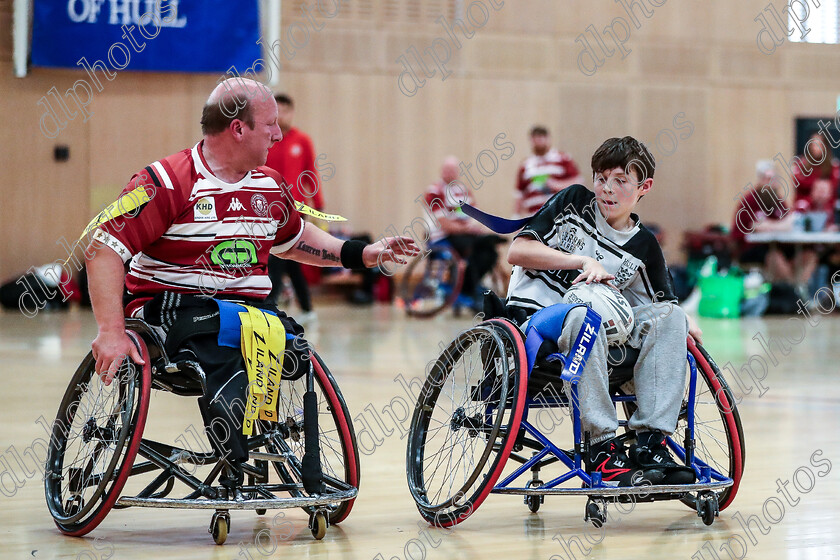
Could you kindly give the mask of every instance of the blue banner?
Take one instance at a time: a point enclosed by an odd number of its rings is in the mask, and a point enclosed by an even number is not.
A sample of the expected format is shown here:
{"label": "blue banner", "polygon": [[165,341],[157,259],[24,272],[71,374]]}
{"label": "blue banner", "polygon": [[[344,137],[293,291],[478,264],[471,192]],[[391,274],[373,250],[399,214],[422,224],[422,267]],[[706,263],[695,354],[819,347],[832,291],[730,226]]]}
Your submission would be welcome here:
{"label": "blue banner", "polygon": [[106,76],[120,70],[196,72],[225,72],[232,66],[243,71],[248,68],[261,56],[257,0],[34,0],[31,61],[34,66],[80,68]]}

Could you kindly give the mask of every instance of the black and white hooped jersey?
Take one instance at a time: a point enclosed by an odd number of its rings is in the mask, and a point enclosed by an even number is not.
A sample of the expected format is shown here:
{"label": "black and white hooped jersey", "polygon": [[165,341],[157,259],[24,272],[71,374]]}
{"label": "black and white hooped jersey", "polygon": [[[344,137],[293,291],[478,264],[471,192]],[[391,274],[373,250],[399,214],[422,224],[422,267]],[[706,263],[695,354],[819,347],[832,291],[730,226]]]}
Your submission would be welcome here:
{"label": "black and white hooped jersey", "polygon": [[[611,274],[615,275],[614,285],[619,288],[631,306],[664,301],[676,301],[672,279],[660,247],[653,233],[642,225],[637,215],[630,214],[635,226],[627,231],[617,231],[609,225],[597,206],[594,193],[582,185],[572,185],[552,197],[531,219],[517,236],[537,239],[549,247],[571,254],[593,257]],[[540,271],[514,266],[507,299],[507,304],[524,309],[529,315],[540,309],[559,302],[581,270],[556,270]]]}

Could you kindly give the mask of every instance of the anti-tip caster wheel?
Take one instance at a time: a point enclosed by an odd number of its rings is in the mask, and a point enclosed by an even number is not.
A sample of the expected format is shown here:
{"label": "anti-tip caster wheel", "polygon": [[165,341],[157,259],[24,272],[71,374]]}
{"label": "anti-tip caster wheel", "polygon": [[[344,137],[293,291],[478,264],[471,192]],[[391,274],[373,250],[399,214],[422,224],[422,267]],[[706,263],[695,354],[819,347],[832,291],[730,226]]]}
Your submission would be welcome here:
{"label": "anti-tip caster wheel", "polygon": [[208,530],[211,534],[216,544],[221,546],[226,541],[230,527],[230,517],[227,511],[218,511],[213,514],[210,526]]}
{"label": "anti-tip caster wheel", "polygon": [[[544,501],[545,497],[544,495],[524,495],[524,502],[532,513],[537,513]],[[543,486],[543,481],[535,479],[528,482],[527,487],[530,488]]]}
{"label": "anti-tip caster wheel", "polygon": [[265,515],[267,511],[266,509],[257,509],[255,510],[257,515]]}
{"label": "anti-tip caster wheel", "polygon": [[313,537],[317,540],[320,540],[324,538],[328,526],[327,515],[322,511],[317,511],[310,516],[309,527]]}
{"label": "anti-tip caster wheel", "polygon": [[590,498],[586,504],[585,517],[585,521],[590,521],[594,527],[599,528],[603,526],[606,521],[606,503],[604,503],[602,507],[595,501]]}
{"label": "anti-tip caster wheel", "polygon": [[540,507],[543,502],[543,496],[531,495],[525,496],[525,502],[532,513],[536,513],[539,511]]}
{"label": "anti-tip caster wheel", "polygon": [[716,517],[719,516],[719,506],[717,496],[714,492],[704,492],[699,494],[696,500],[696,507],[698,516],[702,519],[703,523],[708,526],[712,525]]}

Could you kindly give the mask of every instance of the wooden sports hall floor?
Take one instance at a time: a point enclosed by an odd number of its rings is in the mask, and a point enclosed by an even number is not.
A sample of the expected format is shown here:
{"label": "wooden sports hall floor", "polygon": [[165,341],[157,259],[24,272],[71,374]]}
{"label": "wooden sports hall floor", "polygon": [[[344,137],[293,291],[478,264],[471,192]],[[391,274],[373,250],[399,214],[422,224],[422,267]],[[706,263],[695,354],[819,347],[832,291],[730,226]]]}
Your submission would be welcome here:
{"label": "wooden sports hall floor", "polygon": [[[579,558],[697,559],[760,558],[810,560],[840,558],[840,312],[808,326],[801,319],[701,320],[706,347],[720,365],[731,362],[737,370],[750,358],[760,374],[759,357],[769,365],[762,396],[755,387],[740,405],[747,447],[745,476],[736,500],[711,527],[705,527],[695,513],[676,501],[637,505],[631,513],[613,518],[601,532],[582,522],[585,498],[549,497],[538,514],[531,514],[518,496],[491,495],[470,519],[452,530],[431,529],[421,521],[406,487],[404,442],[397,429],[371,455],[362,455],[361,488],[354,510],[346,522],[330,528],[322,542],[312,540],[303,511],[289,510],[278,521],[291,521],[294,531],[261,543],[264,554],[255,547],[255,535],[272,525],[276,512],[260,517],[252,512],[232,512],[232,528],[226,546],[216,546],[207,532],[210,512],[148,509],[116,510],[86,539],[60,536],[46,509],[40,471],[9,497],[14,484],[5,472],[12,446],[20,454],[45,432],[36,421],[42,416],[51,422],[68,380],[95,336],[95,324],[89,311],[65,313],[43,313],[31,319],[8,313],[0,314],[0,444],[3,493],[0,497],[0,558],[75,559],[139,558],[180,559],[289,558],[411,560],[478,558],[525,558],[532,560]],[[390,307],[354,308],[332,305],[318,308],[320,323],[310,336],[338,381],[354,417],[369,407],[377,412],[405,392],[393,380],[398,375],[422,377],[427,362],[459,331],[470,324],[470,318],[455,319],[449,314],[427,321],[407,320],[399,310]],[[155,394],[145,434],[162,440],[183,432],[190,424],[201,426],[195,400]],[[805,336],[785,357],[774,343],[780,337],[799,338]],[[746,520],[758,515],[767,534],[762,534],[753,518],[749,535],[735,516]],[[763,350],[757,332],[775,349],[772,358]],[[796,475],[785,498],[776,488]]]}

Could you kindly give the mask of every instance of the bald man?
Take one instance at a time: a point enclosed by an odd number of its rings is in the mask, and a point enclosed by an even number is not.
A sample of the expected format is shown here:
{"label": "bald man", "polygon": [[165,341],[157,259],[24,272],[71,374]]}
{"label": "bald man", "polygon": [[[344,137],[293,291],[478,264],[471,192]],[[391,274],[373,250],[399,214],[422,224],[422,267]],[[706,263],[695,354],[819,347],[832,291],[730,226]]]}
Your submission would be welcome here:
{"label": "bald man", "polygon": [[484,275],[492,270],[499,258],[495,247],[503,240],[495,235],[482,225],[466,216],[459,208],[462,202],[475,206],[475,202],[470,190],[459,180],[460,160],[454,156],[447,156],[442,162],[439,180],[428,187],[425,196],[426,203],[434,218],[430,223],[430,242],[445,240],[467,261],[462,293],[471,297],[474,303],[473,308],[480,311],[482,300],[480,289],[480,282]]}
{"label": "bald man", "polygon": [[[384,262],[403,263],[419,251],[410,238],[389,238],[373,245],[339,240],[301,219],[282,177],[264,165],[270,146],[282,138],[276,104],[270,91],[257,81],[235,78],[220,83],[209,96],[201,116],[203,139],[192,147],[156,161],[134,175],[123,191],[121,208],[130,208],[129,200],[139,207],[99,225],[87,253],[93,254],[88,263],[89,290],[99,333],[91,345],[101,382],[109,385],[126,355],[138,364],[144,362],[125,331],[125,317],[143,318],[163,335],[168,352],[199,360],[206,375],[207,393],[198,400],[205,423],[219,433],[210,440],[234,467],[248,458],[242,427],[244,409],[230,405],[236,399],[244,400],[248,381],[241,350],[218,345],[219,300],[234,301],[265,309],[264,301],[272,287],[266,271],[269,253],[316,266],[372,267]],[[300,336],[302,328],[280,311],[279,316],[287,331]],[[224,483],[233,486],[242,484],[242,473],[234,468]]]}

